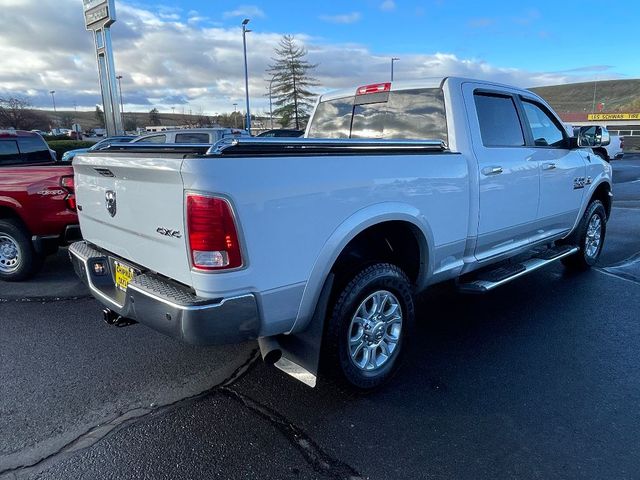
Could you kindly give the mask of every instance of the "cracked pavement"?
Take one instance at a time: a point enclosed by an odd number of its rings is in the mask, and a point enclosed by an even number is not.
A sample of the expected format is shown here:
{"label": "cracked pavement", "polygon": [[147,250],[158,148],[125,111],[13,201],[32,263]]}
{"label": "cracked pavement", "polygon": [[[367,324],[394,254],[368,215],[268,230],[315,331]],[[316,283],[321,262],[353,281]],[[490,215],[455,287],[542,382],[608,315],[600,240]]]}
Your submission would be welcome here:
{"label": "cracked pavement", "polygon": [[[259,478],[311,479],[486,478],[636,478],[640,468],[640,308],[640,280],[636,275],[640,246],[640,157],[614,163],[616,201],[600,266],[587,273],[568,275],[559,264],[535,273],[485,296],[462,296],[444,286],[432,289],[418,301],[418,322],[407,364],[385,390],[366,396],[355,395],[322,380],[313,390],[256,360],[256,344],[211,348],[185,346],[138,325],[119,330],[101,322],[99,305],[91,299],[59,300],[77,295],[72,277],[51,296],[51,289],[31,287],[34,297],[48,301],[23,301],[0,283],[0,326],[0,478],[88,479]],[[47,267],[68,274],[62,254]]]}

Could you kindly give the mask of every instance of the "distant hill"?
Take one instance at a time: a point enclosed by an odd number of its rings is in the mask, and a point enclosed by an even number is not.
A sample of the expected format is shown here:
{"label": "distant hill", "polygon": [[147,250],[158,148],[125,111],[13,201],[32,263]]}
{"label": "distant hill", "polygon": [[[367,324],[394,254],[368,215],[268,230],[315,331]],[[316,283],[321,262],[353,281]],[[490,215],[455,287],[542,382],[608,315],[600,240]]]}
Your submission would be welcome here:
{"label": "distant hill", "polygon": [[529,89],[546,100],[558,113],[573,112],[592,112],[594,103],[594,89],[596,109],[599,102],[604,104],[603,112],[640,112],[640,78],[632,80],[618,80],[591,82],[531,88]]}

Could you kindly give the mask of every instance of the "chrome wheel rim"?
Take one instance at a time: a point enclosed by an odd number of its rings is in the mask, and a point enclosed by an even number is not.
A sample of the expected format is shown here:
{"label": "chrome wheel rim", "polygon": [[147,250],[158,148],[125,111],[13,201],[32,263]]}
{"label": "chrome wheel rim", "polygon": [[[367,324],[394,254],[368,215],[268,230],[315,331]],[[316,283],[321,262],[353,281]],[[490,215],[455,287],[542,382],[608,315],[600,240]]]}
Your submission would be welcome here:
{"label": "chrome wheel rim", "polygon": [[358,369],[368,372],[376,371],[388,363],[397,349],[402,330],[403,315],[400,303],[395,295],[385,290],[379,290],[369,295],[358,307],[351,321],[348,332],[348,345],[351,361]]}
{"label": "chrome wheel rim", "polygon": [[0,234],[0,272],[5,273],[13,273],[20,267],[21,261],[21,251],[19,246],[14,239],[4,234]]}
{"label": "chrome wheel rim", "polygon": [[602,220],[598,214],[594,214],[591,218],[589,222],[587,227],[587,231],[585,241],[585,253],[588,257],[593,258],[597,255],[599,249],[601,244],[602,228]]}

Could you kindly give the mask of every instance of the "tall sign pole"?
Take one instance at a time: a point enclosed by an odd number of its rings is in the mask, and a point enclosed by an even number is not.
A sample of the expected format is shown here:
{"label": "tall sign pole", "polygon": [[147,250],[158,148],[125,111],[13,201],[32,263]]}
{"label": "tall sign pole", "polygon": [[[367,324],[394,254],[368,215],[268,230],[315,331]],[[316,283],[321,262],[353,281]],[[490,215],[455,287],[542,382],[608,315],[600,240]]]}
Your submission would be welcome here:
{"label": "tall sign pole", "polygon": [[119,103],[117,99],[117,91],[115,71],[112,49],[110,26],[116,21],[115,10],[115,0],[83,0],[86,29],[93,33],[104,112],[107,136],[120,135],[124,133]]}

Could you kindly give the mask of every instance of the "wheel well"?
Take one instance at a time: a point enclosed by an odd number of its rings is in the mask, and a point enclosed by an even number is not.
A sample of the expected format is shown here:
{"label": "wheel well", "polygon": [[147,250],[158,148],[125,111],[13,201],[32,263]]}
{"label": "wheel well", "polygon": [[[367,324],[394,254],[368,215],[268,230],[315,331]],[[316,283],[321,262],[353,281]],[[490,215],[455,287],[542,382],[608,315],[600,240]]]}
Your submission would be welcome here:
{"label": "wheel well", "polygon": [[600,148],[593,148],[593,152],[597,155],[599,156],[606,161],[610,158],[609,157],[607,150],[603,147],[598,147]]}
{"label": "wheel well", "polygon": [[388,221],[370,227],[361,232],[347,244],[335,262],[331,270],[335,275],[334,290],[340,291],[356,273],[368,265],[385,262],[395,264],[404,271],[414,285],[419,276],[423,261],[426,255],[421,255],[424,247],[421,241],[422,234],[417,227],[406,221]]}
{"label": "wheel well", "polygon": [[5,206],[0,206],[0,219],[4,219],[9,218],[16,219],[20,220],[19,216],[10,208]]}
{"label": "wheel well", "polygon": [[612,206],[612,198],[609,194],[611,190],[610,185],[606,182],[602,182],[596,189],[591,197],[591,201],[596,200],[600,200],[604,206],[606,212],[607,218],[609,218]]}

